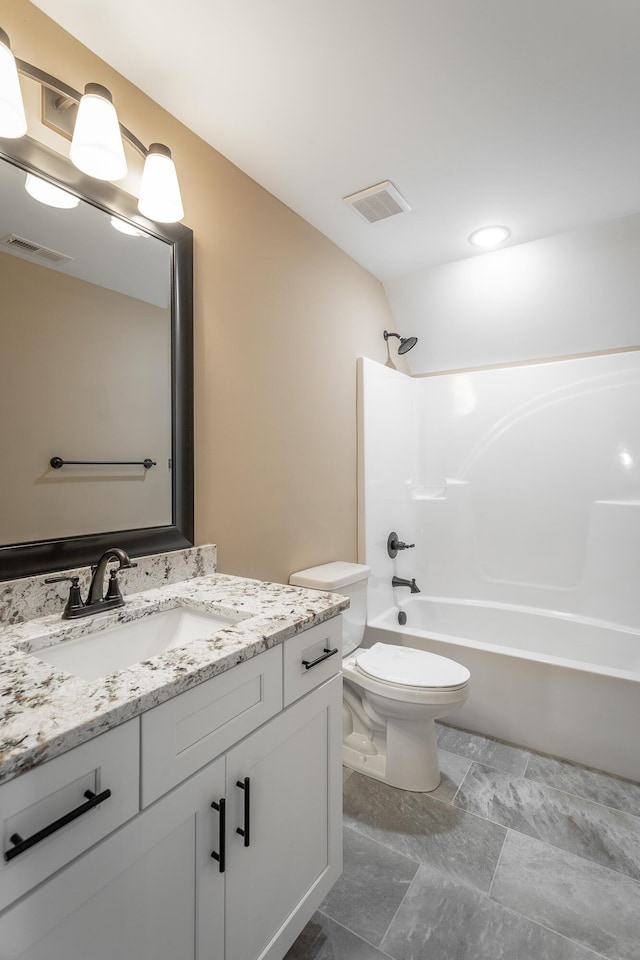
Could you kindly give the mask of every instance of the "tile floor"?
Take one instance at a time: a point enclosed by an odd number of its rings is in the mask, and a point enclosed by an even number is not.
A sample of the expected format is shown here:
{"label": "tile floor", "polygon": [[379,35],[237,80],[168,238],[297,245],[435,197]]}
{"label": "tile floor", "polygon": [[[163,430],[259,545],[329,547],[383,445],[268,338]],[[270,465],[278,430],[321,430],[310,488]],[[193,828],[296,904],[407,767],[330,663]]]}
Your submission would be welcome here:
{"label": "tile floor", "polygon": [[610,960],[640,960],[640,784],[449,727],[437,725],[443,783],[432,794],[415,794],[398,790],[345,770],[344,799],[344,873],[286,956],[285,960]]}

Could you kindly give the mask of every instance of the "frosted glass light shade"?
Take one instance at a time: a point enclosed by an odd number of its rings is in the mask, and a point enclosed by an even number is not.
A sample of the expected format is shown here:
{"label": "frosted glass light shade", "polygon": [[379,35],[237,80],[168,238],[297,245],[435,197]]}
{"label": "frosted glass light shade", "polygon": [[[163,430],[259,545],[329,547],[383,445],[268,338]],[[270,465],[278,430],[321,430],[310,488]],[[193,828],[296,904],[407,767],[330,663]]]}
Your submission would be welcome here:
{"label": "frosted glass light shade", "polygon": [[152,143],[146,158],[142,178],[138,207],[139,211],[146,217],[160,223],[172,223],[183,219],[184,212],[176,170],[168,147],[158,143]]}
{"label": "frosted glass light shade", "polygon": [[115,181],[122,179],[127,174],[127,168],[117,114],[113,105],[110,92],[103,86],[91,83],[85,86],[85,92],[79,104],[70,152],[70,157],[75,166],[84,173],[97,179]]}
{"label": "frosted glass light shade", "polygon": [[24,136],[27,131],[27,124],[17,70],[15,59],[10,49],[10,42],[6,33],[0,28],[0,137],[14,139]]}
{"label": "frosted glass light shade", "polygon": [[32,174],[27,173],[25,183],[25,191],[36,200],[49,206],[64,209],[71,209],[77,207],[79,203],[79,198],[57,186],[46,181]]}
{"label": "frosted glass light shade", "polygon": [[137,228],[128,222],[121,219],[115,216],[111,216],[110,221],[113,228],[123,234],[134,237],[143,238],[150,236],[144,231]]}

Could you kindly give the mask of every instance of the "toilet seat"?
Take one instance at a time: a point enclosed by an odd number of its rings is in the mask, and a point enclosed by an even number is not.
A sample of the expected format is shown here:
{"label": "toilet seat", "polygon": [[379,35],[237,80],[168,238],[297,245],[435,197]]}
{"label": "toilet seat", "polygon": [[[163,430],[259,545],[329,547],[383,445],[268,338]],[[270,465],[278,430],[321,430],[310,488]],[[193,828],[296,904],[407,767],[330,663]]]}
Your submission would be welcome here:
{"label": "toilet seat", "polygon": [[[400,789],[421,792],[434,791],[440,783],[435,721],[462,707],[469,695],[470,675],[467,669],[454,661],[410,647],[380,643],[366,649],[360,646],[365,641],[367,585],[372,570],[365,565],[333,562],[291,574],[290,583],[295,586],[347,594],[351,606],[342,614],[343,632],[342,668],[343,680],[342,743],[344,766]],[[380,631],[373,634],[396,639],[399,635]]]}
{"label": "toilet seat", "polygon": [[451,690],[462,689],[470,680],[470,670],[457,662],[439,655],[408,647],[383,643],[376,643],[370,648],[356,652],[354,659],[358,671],[375,681],[393,686],[426,691]]}

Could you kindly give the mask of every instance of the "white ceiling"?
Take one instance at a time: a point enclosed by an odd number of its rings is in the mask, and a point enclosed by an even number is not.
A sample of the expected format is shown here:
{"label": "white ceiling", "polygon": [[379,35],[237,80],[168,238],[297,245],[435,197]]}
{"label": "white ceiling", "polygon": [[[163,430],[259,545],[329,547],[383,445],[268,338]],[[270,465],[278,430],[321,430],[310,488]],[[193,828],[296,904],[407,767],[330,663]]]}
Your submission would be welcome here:
{"label": "white ceiling", "polygon": [[[35,4],[233,162],[384,281],[475,254],[466,237],[479,226],[498,222],[511,227],[513,244],[640,211],[640,3],[636,0],[180,0],[34,0]],[[412,205],[411,212],[370,226],[342,202],[341,197],[389,178]],[[121,120],[127,125],[126,104],[120,104]]]}

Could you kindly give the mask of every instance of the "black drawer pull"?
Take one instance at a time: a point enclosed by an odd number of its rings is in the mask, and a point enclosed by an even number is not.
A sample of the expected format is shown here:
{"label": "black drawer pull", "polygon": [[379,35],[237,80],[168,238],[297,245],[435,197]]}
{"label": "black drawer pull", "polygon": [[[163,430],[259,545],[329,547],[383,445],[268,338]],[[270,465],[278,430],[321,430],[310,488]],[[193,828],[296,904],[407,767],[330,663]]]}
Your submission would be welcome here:
{"label": "black drawer pull", "polygon": [[236,782],[236,786],[244,791],[244,828],[236,828],[236,833],[244,838],[244,847],[250,847],[250,777],[245,777],[243,781],[239,780]]}
{"label": "black drawer pull", "polygon": [[4,853],[4,861],[9,861],[51,835],[101,803],[111,797],[111,790],[107,789],[96,795],[90,790],[84,791],[84,796],[88,798],[87,801],[40,830],[27,839],[23,839],[19,834],[15,833],[9,838],[14,847]]}
{"label": "black drawer pull", "polygon": [[225,799],[221,798],[219,802],[213,801],[210,806],[219,812],[219,852],[212,851],[211,857],[219,862],[219,873],[225,873],[225,857],[226,815],[226,806]]}
{"label": "black drawer pull", "polygon": [[339,652],[338,648],[330,649],[325,647],[323,650],[323,654],[314,660],[312,661],[303,660],[302,663],[307,671],[308,670],[322,662],[328,659]]}

